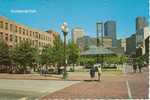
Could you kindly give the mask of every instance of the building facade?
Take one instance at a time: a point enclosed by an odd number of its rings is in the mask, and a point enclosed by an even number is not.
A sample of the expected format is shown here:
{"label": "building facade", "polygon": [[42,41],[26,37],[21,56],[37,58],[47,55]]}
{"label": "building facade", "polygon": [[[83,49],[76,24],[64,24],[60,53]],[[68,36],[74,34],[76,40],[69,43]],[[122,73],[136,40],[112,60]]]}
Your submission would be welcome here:
{"label": "building facade", "polygon": [[144,38],[142,42],[143,43],[142,46],[142,55],[147,54],[148,54],[149,50],[148,52],[149,49],[149,46],[150,44],[147,44],[150,42],[148,42],[150,35],[150,27],[144,27],[143,31],[144,35]]}
{"label": "building facade", "polygon": [[[81,51],[82,51],[86,50],[84,49],[90,46],[95,45],[96,47],[97,43],[97,38],[95,37],[84,36],[82,37],[77,39],[77,44]],[[103,42],[103,46],[107,48],[111,48],[112,46],[112,38],[110,37],[103,37]],[[102,38],[100,37],[99,36],[100,45],[102,45]]]}
{"label": "building facade", "polygon": [[136,35],[134,33],[133,35],[127,38],[126,41],[126,54],[129,55],[135,55],[136,53]]}
{"label": "building facade", "polygon": [[72,36],[72,40],[75,42],[73,43],[77,43],[77,39],[83,37],[85,34],[85,30],[84,29],[79,27],[76,27],[72,29],[72,34],[71,32]]}
{"label": "building facade", "polygon": [[121,39],[121,47],[123,47],[125,53],[126,51],[126,37],[125,39]]}
{"label": "building facade", "polygon": [[19,24],[14,21],[12,21],[4,17],[0,17],[0,35],[1,39],[2,39],[11,47],[12,47],[17,44],[23,41],[29,41],[33,47],[34,46],[35,46],[39,48],[40,49],[42,49],[43,46],[48,45],[48,44],[53,45],[53,42],[55,38],[58,33],[53,31],[54,32],[50,31],[52,32],[46,32],[31,28],[27,26],[20,24]]}
{"label": "building facade", "polygon": [[116,22],[111,20],[112,21],[106,21],[104,24],[104,36],[111,37],[112,39],[112,46],[115,47],[116,45]]}
{"label": "building facade", "polygon": [[120,39],[118,40],[117,41],[117,48],[123,48],[124,54],[126,51],[126,39]]}
{"label": "building facade", "polygon": [[148,25],[147,19],[143,16],[138,16],[140,17],[136,17],[136,32],[142,29]]}
{"label": "building facade", "polygon": [[136,45],[137,49],[141,44],[142,46],[142,43],[144,39],[144,33],[145,29],[143,29],[147,26],[147,22],[145,17],[137,17],[136,20]]}
{"label": "building facade", "polygon": [[84,36],[77,39],[77,46],[79,47],[80,51],[84,51],[87,50],[90,44],[90,37],[88,36]]}
{"label": "building facade", "polygon": [[[101,38],[103,37],[99,37],[99,43],[101,46],[103,42],[103,46],[107,48],[111,48],[112,46],[112,41],[113,41],[111,37],[108,37],[104,36],[106,37]],[[94,37],[90,39],[90,40],[91,43],[89,44],[93,45],[97,45],[97,39],[98,38]]]}
{"label": "building facade", "polygon": [[150,51],[149,53],[150,49],[150,36],[148,36],[145,40],[145,54],[146,54],[150,55]]}

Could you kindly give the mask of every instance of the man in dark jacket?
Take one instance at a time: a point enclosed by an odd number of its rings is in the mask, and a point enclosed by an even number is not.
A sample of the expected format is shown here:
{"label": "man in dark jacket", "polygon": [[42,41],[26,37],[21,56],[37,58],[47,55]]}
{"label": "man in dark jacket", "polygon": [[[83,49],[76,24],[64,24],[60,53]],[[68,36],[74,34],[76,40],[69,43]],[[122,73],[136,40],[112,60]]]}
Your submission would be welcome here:
{"label": "man in dark jacket", "polygon": [[90,75],[92,79],[92,81],[95,76],[95,69],[93,65],[90,70]]}

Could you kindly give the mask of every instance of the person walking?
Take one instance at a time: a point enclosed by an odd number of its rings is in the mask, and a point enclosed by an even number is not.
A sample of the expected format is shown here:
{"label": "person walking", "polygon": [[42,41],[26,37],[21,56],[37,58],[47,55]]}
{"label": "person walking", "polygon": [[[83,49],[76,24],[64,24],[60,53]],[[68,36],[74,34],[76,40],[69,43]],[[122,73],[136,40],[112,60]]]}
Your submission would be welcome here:
{"label": "person walking", "polygon": [[142,70],[142,65],[140,64],[138,64],[139,71],[141,74]]}
{"label": "person walking", "polygon": [[98,77],[98,81],[101,81],[101,78],[102,70],[100,65],[97,66]]}
{"label": "person walking", "polygon": [[133,69],[135,74],[137,70],[137,65],[135,61],[133,64]]}
{"label": "person walking", "polygon": [[90,70],[90,74],[92,81],[94,79],[95,75],[95,69],[93,65]]}

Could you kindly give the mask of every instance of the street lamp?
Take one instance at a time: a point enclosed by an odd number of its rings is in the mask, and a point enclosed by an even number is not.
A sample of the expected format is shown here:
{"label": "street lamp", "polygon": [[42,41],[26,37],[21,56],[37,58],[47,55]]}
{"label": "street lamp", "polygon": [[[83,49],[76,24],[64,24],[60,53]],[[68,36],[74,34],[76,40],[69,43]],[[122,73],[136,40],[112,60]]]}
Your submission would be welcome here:
{"label": "street lamp", "polygon": [[66,52],[66,37],[68,33],[69,28],[68,30],[68,25],[65,21],[61,26],[61,29],[63,33],[64,37],[64,68],[63,79],[66,79],[67,77],[66,65],[67,65]]}
{"label": "street lamp", "polygon": [[[100,33],[101,35],[101,45],[103,48],[103,23],[101,22],[97,22],[96,24],[97,38],[97,49],[100,45],[99,36]],[[99,56],[98,54],[97,57],[97,63],[99,63],[99,58],[98,60]],[[102,57],[102,64],[103,62],[103,55]]]}

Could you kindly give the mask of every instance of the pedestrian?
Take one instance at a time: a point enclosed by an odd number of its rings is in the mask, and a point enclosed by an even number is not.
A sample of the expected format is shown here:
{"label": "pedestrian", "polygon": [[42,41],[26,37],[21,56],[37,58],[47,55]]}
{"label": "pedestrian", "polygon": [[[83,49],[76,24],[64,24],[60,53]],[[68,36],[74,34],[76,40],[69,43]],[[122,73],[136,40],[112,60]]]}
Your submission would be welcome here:
{"label": "pedestrian", "polygon": [[98,79],[98,81],[101,81],[101,78],[102,70],[100,65],[98,66],[97,67]]}
{"label": "pedestrian", "polygon": [[40,75],[42,76],[43,74],[42,68],[43,70],[42,66],[39,66]]}
{"label": "pedestrian", "polygon": [[93,65],[90,70],[90,74],[92,81],[94,79],[95,75],[95,69]]}
{"label": "pedestrian", "polygon": [[44,65],[43,67],[42,65],[41,70],[42,75],[44,75]]}
{"label": "pedestrian", "polygon": [[141,72],[142,68],[142,64],[138,64],[139,71],[141,74],[142,70]]}
{"label": "pedestrian", "polygon": [[133,66],[134,73],[136,73],[137,69],[137,65],[134,61]]}

